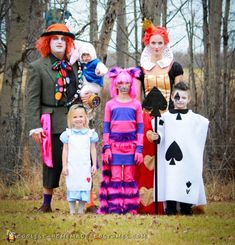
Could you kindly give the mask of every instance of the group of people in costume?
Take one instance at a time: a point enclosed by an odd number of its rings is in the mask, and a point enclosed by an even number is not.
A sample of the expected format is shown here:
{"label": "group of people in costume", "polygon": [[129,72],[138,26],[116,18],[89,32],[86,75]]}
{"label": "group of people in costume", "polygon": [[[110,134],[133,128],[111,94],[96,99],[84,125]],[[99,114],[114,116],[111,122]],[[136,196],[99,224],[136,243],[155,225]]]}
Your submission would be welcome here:
{"label": "group of people in costume", "polygon": [[97,172],[97,144],[99,137],[95,129],[90,129],[90,122],[94,115],[94,110],[100,103],[100,95],[103,84],[103,78],[105,74],[109,84],[110,100],[106,102],[104,116],[102,142],[102,174],[99,191],[99,203],[98,214],[108,214],[112,213],[123,214],[175,214],[179,212],[186,215],[192,214],[192,205],[206,205],[206,200],[202,176],[203,164],[203,153],[208,127],[208,120],[200,115],[194,113],[187,108],[191,98],[188,85],[183,82],[183,70],[181,65],[174,61],[173,55],[169,45],[169,38],[166,29],[159,26],[155,27],[151,22],[145,20],[143,42],[145,47],[141,55],[140,66],[127,68],[113,67],[109,69],[97,58],[93,44],[74,41],[75,37],[64,24],[54,24],[48,27],[38,40],[36,46],[42,57],[30,64],[27,89],[28,109],[28,119],[30,134],[35,142],[41,145],[43,165],[43,189],[44,199],[39,211],[44,212],[51,212],[51,202],[54,188],[58,188],[61,172],[66,176],[67,197],[71,214],[75,214],[75,204],[79,202],[78,214],[84,213],[86,208],[94,207],[92,187],[92,178]]}

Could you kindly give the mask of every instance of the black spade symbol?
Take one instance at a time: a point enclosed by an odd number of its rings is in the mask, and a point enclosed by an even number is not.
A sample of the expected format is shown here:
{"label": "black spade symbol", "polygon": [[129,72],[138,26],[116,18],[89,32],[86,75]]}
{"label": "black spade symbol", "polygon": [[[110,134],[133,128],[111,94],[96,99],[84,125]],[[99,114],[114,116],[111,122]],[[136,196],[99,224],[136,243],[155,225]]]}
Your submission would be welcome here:
{"label": "black spade symbol", "polygon": [[178,91],[174,97],[174,99],[178,101],[179,99],[180,101],[180,97]]}
{"label": "black spade symbol", "polygon": [[159,121],[159,125],[163,125],[164,123],[164,122],[161,118]]}
{"label": "black spade symbol", "polygon": [[189,187],[193,184],[189,181],[187,182],[186,183],[187,188],[191,188]]}
{"label": "black spade symbol", "polygon": [[176,165],[175,160],[180,161],[182,160],[183,156],[182,152],[178,144],[174,141],[169,147],[167,151],[166,150],[166,154],[165,157],[167,161],[171,160],[169,164],[170,165]]}
{"label": "black spade symbol", "polygon": [[178,113],[176,119],[177,120],[182,120],[180,113]]}

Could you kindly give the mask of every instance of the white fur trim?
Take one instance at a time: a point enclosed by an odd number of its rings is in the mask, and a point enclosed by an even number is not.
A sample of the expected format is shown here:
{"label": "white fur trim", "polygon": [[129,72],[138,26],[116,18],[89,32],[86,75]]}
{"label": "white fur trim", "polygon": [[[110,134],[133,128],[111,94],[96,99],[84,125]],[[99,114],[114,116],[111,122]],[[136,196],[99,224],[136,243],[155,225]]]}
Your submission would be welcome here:
{"label": "white fur trim", "polygon": [[99,94],[101,90],[101,88],[98,84],[94,83],[84,82],[84,84],[80,92],[80,95],[83,96],[87,93],[89,92],[95,94],[93,93],[98,94]]}

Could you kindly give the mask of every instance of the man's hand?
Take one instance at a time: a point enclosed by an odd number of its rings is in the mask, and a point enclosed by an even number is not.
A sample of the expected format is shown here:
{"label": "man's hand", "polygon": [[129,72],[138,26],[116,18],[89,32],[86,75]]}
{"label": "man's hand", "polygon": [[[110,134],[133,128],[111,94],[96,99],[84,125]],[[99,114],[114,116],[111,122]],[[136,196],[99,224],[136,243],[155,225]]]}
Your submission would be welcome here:
{"label": "man's hand", "polygon": [[45,137],[45,134],[42,132],[37,132],[39,133],[34,133],[32,134],[32,138],[37,144],[41,144],[42,142],[42,137]]}
{"label": "man's hand", "polygon": [[82,96],[81,97],[82,103],[87,104],[88,104],[89,98],[92,94],[91,92],[87,92]]}

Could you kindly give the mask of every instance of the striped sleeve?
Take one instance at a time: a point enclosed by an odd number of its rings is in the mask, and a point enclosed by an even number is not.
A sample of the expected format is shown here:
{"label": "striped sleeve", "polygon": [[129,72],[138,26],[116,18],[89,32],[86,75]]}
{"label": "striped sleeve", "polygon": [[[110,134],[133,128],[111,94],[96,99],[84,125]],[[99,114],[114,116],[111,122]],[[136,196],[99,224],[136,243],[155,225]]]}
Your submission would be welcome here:
{"label": "striped sleeve", "polygon": [[102,152],[103,152],[108,148],[110,148],[110,144],[109,140],[110,136],[110,131],[111,115],[111,109],[110,104],[111,103],[107,102],[105,108],[104,118],[103,127],[103,147]]}
{"label": "striped sleeve", "polygon": [[137,106],[136,115],[137,131],[136,129],[137,135],[137,146],[136,151],[140,153],[142,153],[143,149],[143,137],[144,131],[143,118],[143,114],[141,105],[138,101]]}

